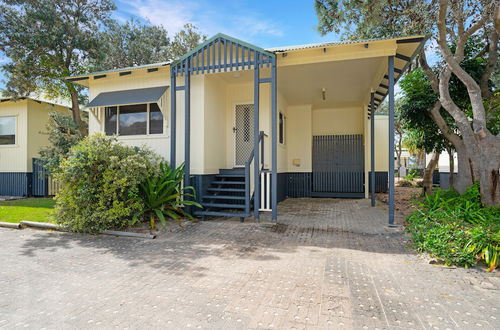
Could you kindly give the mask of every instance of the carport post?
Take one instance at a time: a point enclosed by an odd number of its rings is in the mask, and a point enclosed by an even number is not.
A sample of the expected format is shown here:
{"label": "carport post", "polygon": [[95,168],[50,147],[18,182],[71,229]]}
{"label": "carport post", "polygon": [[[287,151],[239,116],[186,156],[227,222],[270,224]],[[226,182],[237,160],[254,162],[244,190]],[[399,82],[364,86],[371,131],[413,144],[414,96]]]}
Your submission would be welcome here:
{"label": "carport post", "polygon": [[274,56],[272,57],[271,80],[271,106],[272,118],[271,122],[272,126],[271,128],[272,138],[271,144],[272,144],[272,162],[271,185],[271,193],[272,215],[272,221],[277,221],[278,212],[277,207],[277,124],[278,126],[277,119],[277,70],[276,57]]}
{"label": "carport post", "polygon": [[254,183],[254,219],[258,221],[260,217],[259,213],[260,207],[260,162],[259,145],[260,137],[259,118],[260,82],[259,83],[260,75],[260,71],[259,67],[258,54],[254,53],[254,118]]}
{"label": "carport post", "polygon": [[375,149],[375,131],[374,133],[375,127],[374,122],[375,118],[374,95],[373,91],[370,95],[370,136],[371,134],[370,141],[370,146],[371,170],[370,174],[371,192],[371,206],[374,207],[375,205],[375,153],[374,155]]}
{"label": "carport post", "polygon": [[170,126],[171,124],[170,133],[170,166],[175,169],[176,147],[176,73],[174,68],[172,67],[170,72],[171,78],[171,87],[170,85],[171,93],[171,108],[170,106],[171,115]]}
{"label": "carport post", "polygon": [[389,193],[389,217],[388,221],[390,226],[394,226],[394,162],[394,126],[395,128],[394,119],[394,56],[388,56],[388,72],[389,88],[388,92],[389,100],[389,154],[389,171],[388,175]]}
{"label": "carport post", "polygon": [[185,112],[184,116],[185,124],[185,134],[184,145],[185,149],[184,154],[185,159],[184,161],[185,165],[184,172],[185,170],[184,177],[184,186],[190,186],[190,75],[190,71],[189,66],[190,60],[189,58],[185,60],[184,68],[185,70],[184,86],[185,98]]}

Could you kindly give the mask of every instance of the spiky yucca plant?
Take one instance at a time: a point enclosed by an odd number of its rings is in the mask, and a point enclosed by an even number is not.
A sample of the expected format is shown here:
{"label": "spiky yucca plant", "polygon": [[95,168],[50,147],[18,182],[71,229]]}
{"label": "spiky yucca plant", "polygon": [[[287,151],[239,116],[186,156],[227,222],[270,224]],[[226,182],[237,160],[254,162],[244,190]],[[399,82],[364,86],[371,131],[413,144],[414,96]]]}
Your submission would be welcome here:
{"label": "spiky yucca plant", "polygon": [[195,199],[195,189],[191,186],[182,187],[184,168],[184,163],[174,170],[167,163],[160,163],[161,170],[159,175],[148,178],[140,184],[139,189],[140,196],[144,204],[144,209],[133,216],[132,224],[138,222],[140,218],[145,218],[149,220],[151,233],[154,232],[157,218],[163,226],[168,226],[167,217],[179,223],[181,217],[186,217],[192,220],[194,219],[191,215],[185,212],[184,207],[191,206],[202,207],[200,204],[190,199]]}

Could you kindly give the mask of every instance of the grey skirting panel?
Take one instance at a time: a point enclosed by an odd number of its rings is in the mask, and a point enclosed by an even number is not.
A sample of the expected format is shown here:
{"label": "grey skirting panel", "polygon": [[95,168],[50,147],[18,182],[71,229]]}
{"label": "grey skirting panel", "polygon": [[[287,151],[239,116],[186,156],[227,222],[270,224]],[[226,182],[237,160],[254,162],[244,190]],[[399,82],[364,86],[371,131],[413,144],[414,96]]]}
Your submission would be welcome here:
{"label": "grey skirting panel", "polygon": [[191,184],[194,188],[196,193],[196,201],[200,203],[203,197],[207,193],[207,189],[209,188],[211,183],[215,180],[216,176],[215,174],[207,174],[203,175],[192,175],[191,178]]}
{"label": "grey skirting panel", "polygon": [[2,172],[0,175],[0,195],[9,196],[27,196],[31,195],[31,189],[32,173],[20,172]]}
{"label": "grey skirting panel", "polygon": [[[386,172],[377,172],[376,170],[375,175],[375,192],[378,193],[386,193],[388,190],[388,173]],[[369,191],[371,191],[371,182],[369,185]]]}
{"label": "grey skirting panel", "polygon": [[311,193],[312,183],[311,179],[313,174],[309,172],[290,172],[288,173],[284,173],[286,176],[286,196],[294,198],[305,197],[311,197]]}

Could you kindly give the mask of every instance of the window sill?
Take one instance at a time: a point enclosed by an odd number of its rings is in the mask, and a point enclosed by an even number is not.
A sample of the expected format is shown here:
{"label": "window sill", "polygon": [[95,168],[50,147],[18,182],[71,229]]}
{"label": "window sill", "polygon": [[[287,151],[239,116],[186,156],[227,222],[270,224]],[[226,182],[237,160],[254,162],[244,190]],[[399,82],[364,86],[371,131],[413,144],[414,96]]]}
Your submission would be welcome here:
{"label": "window sill", "polygon": [[119,140],[124,140],[149,139],[164,139],[169,137],[168,135],[164,134],[152,134],[148,135],[119,135],[115,137]]}

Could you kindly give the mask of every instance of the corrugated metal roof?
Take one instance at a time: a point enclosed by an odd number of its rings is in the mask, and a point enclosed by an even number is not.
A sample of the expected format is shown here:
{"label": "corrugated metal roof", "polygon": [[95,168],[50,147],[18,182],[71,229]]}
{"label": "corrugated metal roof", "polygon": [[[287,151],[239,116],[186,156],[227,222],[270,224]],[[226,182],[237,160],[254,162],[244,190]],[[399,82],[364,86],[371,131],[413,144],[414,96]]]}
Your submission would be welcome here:
{"label": "corrugated metal roof", "polygon": [[117,68],[108,70],[100,71],[78,75],[63,78],[65,79],[69,79],[85,77],[110,73],[129,71],[140,69],[152,68],[153,67],[166,66],[172,63],[172,61],[164,61],[166,62],[161,62],[142,65],[132,66],[131,67]]}
{"label": "corrugated metal roof", "polygon": [[296,50],[326,47],[338,45],[357,44],[362,44],[375,41],[394,40],[405,39],[415,37],[413,36],[407,36],[405,37],[383,38],[375,38],[359,40],[348,40],[332,42],[315,43],[309,44],[297,45],[277,47],[268,48],[265,50],[272,52],[283,52]]}

